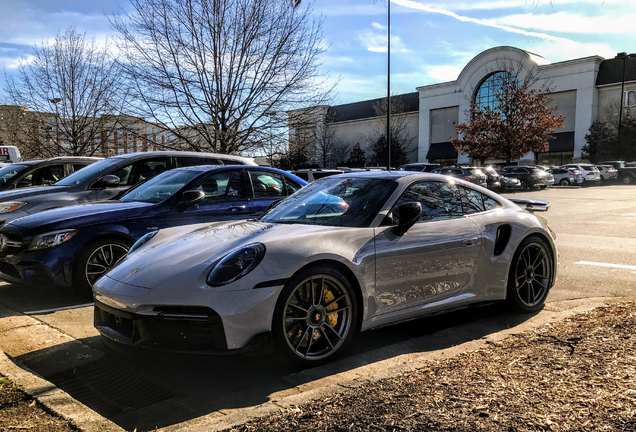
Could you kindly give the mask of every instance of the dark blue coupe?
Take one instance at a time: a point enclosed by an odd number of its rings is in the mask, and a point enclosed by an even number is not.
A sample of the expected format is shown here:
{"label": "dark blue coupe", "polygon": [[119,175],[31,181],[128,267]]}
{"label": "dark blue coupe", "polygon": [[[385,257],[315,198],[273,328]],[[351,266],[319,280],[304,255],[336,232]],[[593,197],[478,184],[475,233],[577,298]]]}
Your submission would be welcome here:
{"label": "dark blue coupe", "polygon": [[134,188],[118,199],[51,210],[19,218],[4,225],[0,230],[0,279],[10,282],[39,286],[73,286],[82,292],[88,293],[93,283],[123,258],[135,241],[160,229],[176,226],[206,222],[253,218],[259,215],[272,203],[291,194],[306,184],[304,180],[280,170],[255,166],[197,166],[167,171]]}

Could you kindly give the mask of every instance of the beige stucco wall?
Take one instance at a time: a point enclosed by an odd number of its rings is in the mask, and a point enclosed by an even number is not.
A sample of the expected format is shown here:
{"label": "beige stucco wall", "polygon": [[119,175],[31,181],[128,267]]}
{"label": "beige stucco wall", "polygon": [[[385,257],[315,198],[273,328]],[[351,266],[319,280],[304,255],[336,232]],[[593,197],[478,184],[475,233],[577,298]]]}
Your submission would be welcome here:
{"label": "beige stucco wall", "polygon": [[[600,87],[598,90],[598,119],[604,121],[613,122],[617,124],[620,104],[621,92],[621,85],[619,84]],[[628,93],[628,100],[624,101],[623,116],[629,115],[636,116],[636,88],[636,82],[626,82],[623,89]],[[624,106],[626,105],[629,105],[633,107]]]}

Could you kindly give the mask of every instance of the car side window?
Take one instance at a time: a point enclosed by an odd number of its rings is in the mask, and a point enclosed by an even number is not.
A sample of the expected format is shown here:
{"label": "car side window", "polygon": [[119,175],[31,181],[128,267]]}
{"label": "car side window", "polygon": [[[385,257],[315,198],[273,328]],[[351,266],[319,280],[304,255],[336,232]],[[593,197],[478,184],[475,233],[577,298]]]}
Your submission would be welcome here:
{"label": "car side window", "polygon": [[73,166],[73,172],[79,171],[81,169],[89,165],[89,163],[83,164],[74,163],[72,166]]}
{"label": "car side window", "polygon": [[177,157],[177,167],[185,167],[207,165],[223,165],[223,162],[215,158],[193,157]]}
{"label": "car side window", "polygon": [[37,169],[30,173],[18,182],[17,188],[35,186],[50,185],[64,178],[64,165],[49,165]]}
{"label": "car side window", "polygon": [[500,205],[497,201],[482,193],[467,187],[461,187],[464,191],[463,197],[463,210],[464,214],[472,214],[490,210],[500,207]]}
{"label": "car side window", "polygon": [[290,195],[301,189],[302,187],[300,184],[286,177],[284,178],[287,191],[287,195]]}
{"label": "car side window", "polygon": [[228,170],[212,174],[206,177],[190,190],[197,190],[205,192],[205,197],[198,205],[202,205],[218,203],[230,201],[236,201],[245,199],[245,194],[243,186],[242,188],[241,170]]}
{"label": "car side window", "polygon": [[115,175],[120,178],[120,186],[131,186],[151,178],[167,170],[168,168],[169,159],[164,157],[160,158],[144,159],[122,167],[110,174]]}
{"label": "car side window", "polygon": [[254,194],[254,199],[262,199],[281,198],[286,196],[284,182],[282,175],[273,172],[265,171],[250,170],[249,172]]}
{"label": "car side window", "polygon": [[409,186],[395,204],[391,213],[401,205],[410,202],[419,202],[422,206],[422,215],[419,222],[425,222],[445,220],[463,217],[461,192],[459,188],[455,185],[444,182],[420,182]]}

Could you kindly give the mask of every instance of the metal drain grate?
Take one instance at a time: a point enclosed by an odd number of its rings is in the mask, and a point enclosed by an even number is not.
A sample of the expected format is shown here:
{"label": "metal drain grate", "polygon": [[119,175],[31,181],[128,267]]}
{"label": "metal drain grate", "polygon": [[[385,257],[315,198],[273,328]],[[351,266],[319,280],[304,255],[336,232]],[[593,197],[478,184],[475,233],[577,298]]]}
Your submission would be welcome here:
{"label": "metal drain grate", "polygon": [[78,368],[60,373],[47,378],[57,386],[78,400],[103,416],[111,419],[115,416],[147,407],[171,398],[174,394],[161,386],[141,376],[134,370],[122,363],[111,358],[104,358],[97,361]]}

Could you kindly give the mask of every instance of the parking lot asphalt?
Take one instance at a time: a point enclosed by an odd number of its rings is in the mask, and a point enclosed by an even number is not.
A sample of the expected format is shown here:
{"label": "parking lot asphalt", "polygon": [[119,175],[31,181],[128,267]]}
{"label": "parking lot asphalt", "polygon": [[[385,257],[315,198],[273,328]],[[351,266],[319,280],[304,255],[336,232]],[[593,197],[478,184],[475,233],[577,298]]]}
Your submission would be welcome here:
{"label": "parking lot asphalt", "polygon": [[[560,257],[559,280],[549,295],[546,310],[534,316],[517,316],[496,305],[410,322],[361,334],[352,353],[346,359],[325,366],[303,371],[284,364],[266,346],[263,351],[252,354],[216,357],[184,355],[137,355],[115,352],[104,346],[92,325],[92,308],[88,300],[60,290],[27,288],[6,284],[0,285],[0,348],[20,366],[32,370],[101,416],[109,427],[115,424],[124,429],[141,431],[162,428],[169,430],[211,430],[212,425],[229,425],[229,418],[240,419],[258,414],[264,403],[284,405],[281,401],[296,397],[315,397],[374,374],[398,373],[399,365],[419,361],[423,355],[434,356],[518,329],[531,322],[536,323],[566,311],[615,298],[634,297],[636,282],[636,186],[615,185],[583,188],[551,188],[547,190],[511,194],[515,196],[550,200],[551,208],[545,215],[556,234]],[[93,429],[96,420],[92,417],[85,430]]]}

